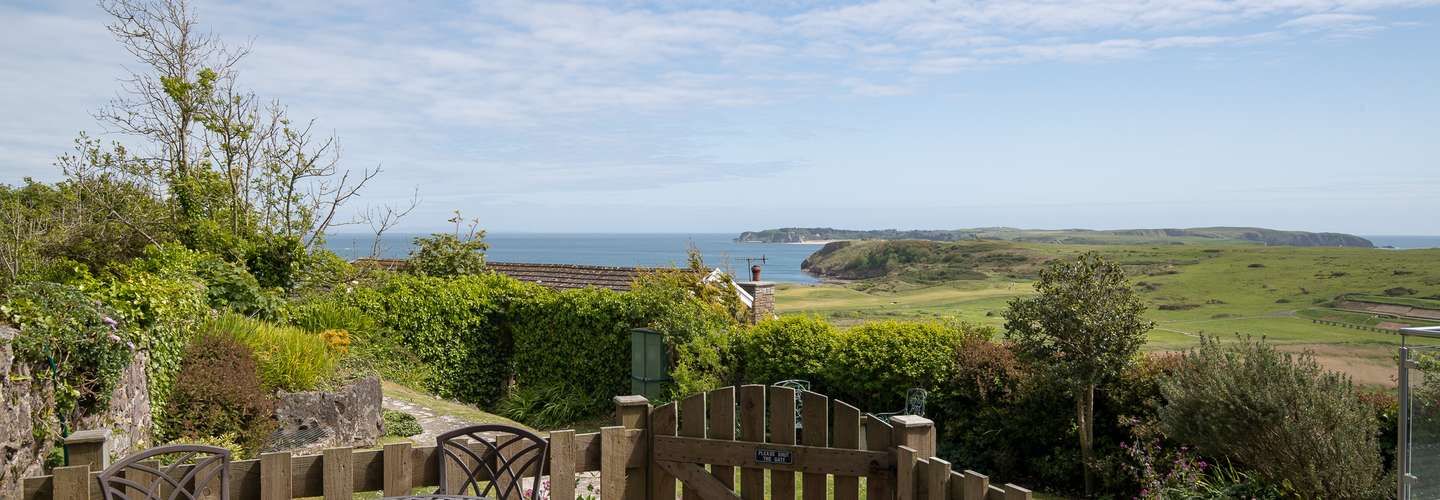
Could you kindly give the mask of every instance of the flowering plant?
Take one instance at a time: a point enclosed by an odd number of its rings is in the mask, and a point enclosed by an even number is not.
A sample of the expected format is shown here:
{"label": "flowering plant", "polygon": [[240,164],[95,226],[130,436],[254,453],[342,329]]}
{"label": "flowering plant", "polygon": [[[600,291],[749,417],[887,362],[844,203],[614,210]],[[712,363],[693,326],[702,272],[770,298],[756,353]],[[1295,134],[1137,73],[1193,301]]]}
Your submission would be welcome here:
{"label": "flowering plant", "polygon": [[1135,498],[1144,499],[1197,498],[1205,483],[1205,474],[1211,465],[1196,455],[1192,449],[1186,446],[1168,449],[1163,446],[1160,434],[1149,426],[1143,425],[1136,419],[1125,419],[1121,424],[1131,426],[1134,441],[1120,443],[1125,459],[1124,467],[1141,486]]}

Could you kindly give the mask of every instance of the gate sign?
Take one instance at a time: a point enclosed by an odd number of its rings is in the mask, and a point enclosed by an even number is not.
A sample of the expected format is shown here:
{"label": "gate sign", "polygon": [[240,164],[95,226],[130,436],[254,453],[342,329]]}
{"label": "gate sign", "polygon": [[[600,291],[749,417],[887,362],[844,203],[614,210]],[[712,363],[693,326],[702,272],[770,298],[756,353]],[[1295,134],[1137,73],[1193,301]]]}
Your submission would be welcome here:
{"label": "gate sign", "polygon": [[756,450],[755,461],[760,464],[793,464],[792,452],[785,450],[758,448]]}

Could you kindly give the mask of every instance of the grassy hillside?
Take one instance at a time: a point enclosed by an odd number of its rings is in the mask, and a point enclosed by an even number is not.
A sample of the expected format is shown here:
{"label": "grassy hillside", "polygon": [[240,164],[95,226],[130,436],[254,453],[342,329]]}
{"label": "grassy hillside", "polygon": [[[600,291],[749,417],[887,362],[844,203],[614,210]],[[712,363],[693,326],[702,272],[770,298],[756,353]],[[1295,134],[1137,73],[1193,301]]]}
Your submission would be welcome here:
{"label": "grassy hillside", "polygon": [[[1276,342],[1330,353],[1327,361],[1367,382],[1384,383],[1393,369],[1391,345],[1399,340],[1392,334],[1315,323],[1316,318],[1373,327],[1389,320],[1333,309],[1329,303],[1345,293],[1408,303],[1432,303],[1424,298],[1440,294],[1440,250],[1389,250],[1346,248],[1271,247],[1250,245],[1067,245],[999,242],[942,243],[856,242],[813,259],[812,266],[873,274],[863,280],[840,284],[781,287],[776,301],[781,313],[816,313],[842,324],[871,319],[933,319],[953,317],[1000,326],[1007,300],[1030,293],[1033,270],[1044,261],[1093,250],[1125,266],[1139,292],[1151,305],[1149,316],[1158,323],[1147,348],[1154,350],[1180,349],[1194,344],[1201,333],[1229,336],[1234,333],[1262,335]],[[1021,255],[1026,260],[998,264],[984,258],[991,255]],[[1416,290],[1412,297],[1386,297],[1384,291],[1398,287]],[[941,274],[965,279],[927,279]]]}

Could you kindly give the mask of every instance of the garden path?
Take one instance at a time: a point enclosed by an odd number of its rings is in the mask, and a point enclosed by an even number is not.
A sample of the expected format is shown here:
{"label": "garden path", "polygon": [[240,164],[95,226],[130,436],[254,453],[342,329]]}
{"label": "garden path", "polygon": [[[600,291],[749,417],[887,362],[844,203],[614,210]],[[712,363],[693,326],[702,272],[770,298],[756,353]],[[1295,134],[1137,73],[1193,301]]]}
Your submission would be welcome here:
{"label": "garden path", "polygon": [[410,437],[416,444],[427,445],[434,445],[437,436],[447,431],[471,425],[476,425],[480,422],[469,421],[452,415],[444,414],[433,409],[419,404],[387,396],[383,398],[382,406],[386,409],[404,412],[414,416],[424,432]]}

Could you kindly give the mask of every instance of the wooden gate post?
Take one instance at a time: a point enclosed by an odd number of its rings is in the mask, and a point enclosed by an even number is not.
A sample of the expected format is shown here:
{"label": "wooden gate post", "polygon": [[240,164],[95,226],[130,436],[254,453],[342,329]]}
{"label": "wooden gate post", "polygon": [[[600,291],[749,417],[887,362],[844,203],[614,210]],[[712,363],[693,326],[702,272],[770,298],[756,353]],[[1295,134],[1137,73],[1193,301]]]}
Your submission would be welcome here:
{"label": "wooden gate post", "polygon": [[890,417],[890,422],[894,428],[895,435],[893,441],[896,446],[907,446],[917,451],[920,458],[925,459],[935,456],[937,447],[935,429],[933,421],[923,417],[912,415],[899,415]]}
{"label": "wooden gate post", "polygon": [[[639,395],[627,395],[623,396],[615,396],[613,400],[616,406],[614,424],[629,429],[638,429],[643,430],[648,429],[651,409],[648,399]],[[650,438],[647,433],[642,433],[637,444],[641,449],[637,452],[643,456],[644,465],[639,468],[625,471],[626,479],[626,494],[624,500],[647,500],[649,490],[648,469],[651,462]]]}
{"label": "wooden gate post", "polygon": [[85,430],[75,432],[65,438],[64,443],[69,466],[88,465],[92,471],[101,471],[110,465],[110,450],[109,441],[110,431],[104,428],[99,429]]}

